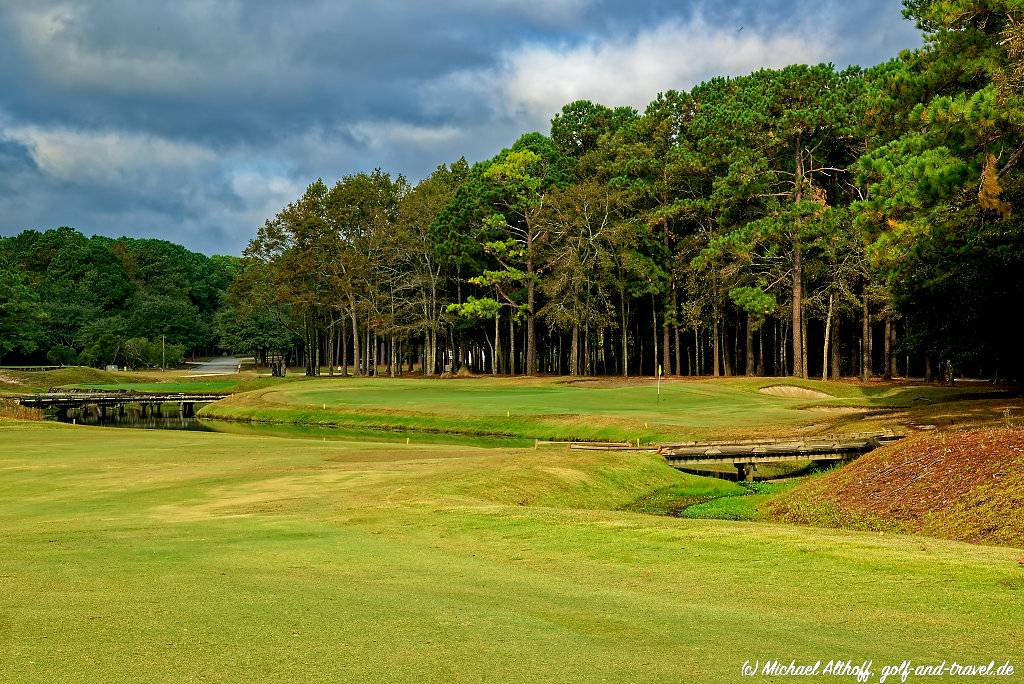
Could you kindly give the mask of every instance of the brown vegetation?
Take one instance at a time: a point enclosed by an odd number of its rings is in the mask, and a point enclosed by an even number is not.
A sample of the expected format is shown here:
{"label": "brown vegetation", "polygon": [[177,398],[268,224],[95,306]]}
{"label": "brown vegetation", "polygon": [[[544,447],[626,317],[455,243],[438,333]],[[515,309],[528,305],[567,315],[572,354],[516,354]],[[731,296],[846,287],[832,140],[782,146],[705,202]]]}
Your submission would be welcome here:
{"label": "brown vegetation", "polygon": [[0,400],[0,418],[28,420],[43,420],[43,411],[39,409],[27,407],[23,406],[12,401]]}
{"label": "brown vegetation", "polygon": [[779,520],[816,525],[913,532],[974,542],[1019,546],[1024,544],[1024,428],[1000,427],[921,434],[874,451],[850,465],[799,486],[767,505],[768,515]]}

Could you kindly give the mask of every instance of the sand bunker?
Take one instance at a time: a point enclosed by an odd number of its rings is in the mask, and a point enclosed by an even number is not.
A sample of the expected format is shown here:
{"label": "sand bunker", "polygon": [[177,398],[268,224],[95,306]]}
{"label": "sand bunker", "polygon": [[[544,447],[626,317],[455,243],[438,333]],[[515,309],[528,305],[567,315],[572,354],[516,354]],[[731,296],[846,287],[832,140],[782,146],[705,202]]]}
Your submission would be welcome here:
{"label": "sand bunker", "polygon": [[765,387],[758,390],[762,393],[779,397],[813,399],[829,399],[834,397],[826,393],[802,387],[790,385],[775,385],[773,386]]}
{"label": "sand bunker", "polygon": [[806,410],[835,414],[859,414],[872,412],[874,409],[863,407],[829,406],[811,406],[803,408]]}

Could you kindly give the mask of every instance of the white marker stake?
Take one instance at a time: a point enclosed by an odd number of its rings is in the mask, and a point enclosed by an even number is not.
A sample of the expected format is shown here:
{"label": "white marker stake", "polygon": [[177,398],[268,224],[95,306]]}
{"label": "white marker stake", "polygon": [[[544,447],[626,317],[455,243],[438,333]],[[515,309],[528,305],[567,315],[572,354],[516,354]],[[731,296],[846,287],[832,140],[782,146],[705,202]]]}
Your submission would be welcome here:
{"label": "white marker stake", "polygon": [[658,364],[657,369],[657,389],[658,401],[660,404],[660,383],[662,372],[662,368],[661,364]]}

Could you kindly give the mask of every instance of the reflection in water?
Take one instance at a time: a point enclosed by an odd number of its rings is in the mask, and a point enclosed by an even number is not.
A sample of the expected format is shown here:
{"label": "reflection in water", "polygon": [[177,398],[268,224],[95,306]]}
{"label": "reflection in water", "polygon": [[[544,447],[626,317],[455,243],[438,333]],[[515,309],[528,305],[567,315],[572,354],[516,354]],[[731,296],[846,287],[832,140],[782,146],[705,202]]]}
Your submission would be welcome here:
{"label": "reflection in water", "polygon": [[155,404],[146,409],[139,405],[133,404],[111,407],[104,411],[95,405],[86,405],[79,408],[72,408],[61,414],[57,414],[49,417],[58,421],[84,425],[134,428],[141,429],[162,429],[208,431],[212,431],[193,415],[188,415],[177,402]]}
{"label": "reflection in water", "polygon": [[145,411],[139,405],[127,405],[108,409],[105,413],[93,404],[69,410],[63,414],[47,416],[51,419],[83,425],[141,429],[160,429],[217,432],[245,435],[257,435],[295,439],[305,439],[420,444],[444,444],[465,446],[518,448],[533,446],[533,440],[520,438],[493,436],[480,436],[425,432],[354,429],[326,426],[251,423],[204,419],[186,415],[177,402],[154,405]]}

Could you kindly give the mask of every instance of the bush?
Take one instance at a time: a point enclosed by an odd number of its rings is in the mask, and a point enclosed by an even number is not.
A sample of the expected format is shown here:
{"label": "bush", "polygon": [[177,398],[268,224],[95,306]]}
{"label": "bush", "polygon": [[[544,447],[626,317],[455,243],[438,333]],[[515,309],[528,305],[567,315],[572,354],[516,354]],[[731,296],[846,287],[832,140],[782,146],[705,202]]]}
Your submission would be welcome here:
{"label": "bush", "polygon": [[73,348],[61,345],[58,345],[51,348],[46,355],[51,364],[63,366],[78,365],[79,361],[78,353]]}
{"label": "bush", "polygon": [[168,367],[180,365],[183,361],[185,350],[184,344],[163,344],[158,340],[152,341],[143,337],[135,337],[124,342],[123,354],[126,364],[132,367],[145,367],[156,368],[161,367],[165,362]]}

